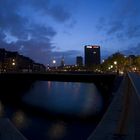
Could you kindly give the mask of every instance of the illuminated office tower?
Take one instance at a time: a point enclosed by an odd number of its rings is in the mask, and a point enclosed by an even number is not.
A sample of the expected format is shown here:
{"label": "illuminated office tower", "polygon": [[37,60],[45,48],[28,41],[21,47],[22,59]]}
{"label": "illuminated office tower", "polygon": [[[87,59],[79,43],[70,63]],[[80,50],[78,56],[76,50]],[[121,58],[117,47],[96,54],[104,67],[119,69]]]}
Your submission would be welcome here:
{"label": "illuminated office tower", "polygon": [[94,45],[86,45],[85,48],[85,65],[86,67],[90,67],[100,64],[100,46]]}

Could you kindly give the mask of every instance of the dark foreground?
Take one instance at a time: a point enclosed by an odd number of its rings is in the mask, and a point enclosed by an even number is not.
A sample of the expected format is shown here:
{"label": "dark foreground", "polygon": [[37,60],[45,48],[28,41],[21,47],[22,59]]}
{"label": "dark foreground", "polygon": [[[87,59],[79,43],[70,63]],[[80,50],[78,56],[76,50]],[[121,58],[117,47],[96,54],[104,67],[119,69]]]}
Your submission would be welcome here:
{"label": "dark foreground", "polygon": [[[29,140],[34,139],[32,140],[37,140],[42,139],[47,137],[49,139],[61,139],[67,140],[75,138],[76,139],[86,139],[94,129],[100,120],[106,109],[111,100],[111,93],[113,89],[112,86],[114,82],[116,77],[113,75],[103,76],[103,75],[89,76],[85,75],[80,77],[75,75],[66,75],[62,77],[62,75],[57,77],[56,75],[51,76],[45,75],[46,76],[40,75],[41,76],[37,75],[36,76],[30,75],[21,75],[23,74],[17,75],[10,74],[8,75],[2,75],[0,79],[1,89],[2,89],[6,92],[1,92],[0,96],[1,100],[1,106],[3,106],[3,114],[1,111],[1,115],[4,117],[9,117],[14,124]],[[97,114],[93,114],[89,116],[80,117],[75,115],[62,114],[57,114],[57,115],[49,111],[46,112],[45,110],[37,106],[34,106],[30,104],[23,102],[22,98],[26,93],[32,89],[36,80],[55,80],[55,76],[57,80],[62,81],[72,81],[73,79],[74,83],[77,80],[82,79],[82,82],[88,82],[92,83],[94,80],[99,91],[104,101],[104,108]],[[105,82],[109,80],[109,83]],[[22,123],[25,121],[27,123]],[[62,134],[64,135],[62,139],[62,135]],[[57,137],[52,137],[52,136],[56,136]],[[116,84],[120,82],[115,83]],[[34,129],[37,128],[39,129]],[[45,133],[43,132],[46,131]]]}

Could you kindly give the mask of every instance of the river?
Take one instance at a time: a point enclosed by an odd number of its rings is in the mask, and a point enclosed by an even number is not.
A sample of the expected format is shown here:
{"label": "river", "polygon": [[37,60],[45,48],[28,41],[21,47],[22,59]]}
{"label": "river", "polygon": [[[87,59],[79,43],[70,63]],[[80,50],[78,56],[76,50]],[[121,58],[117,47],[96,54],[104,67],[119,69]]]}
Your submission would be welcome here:
{"label": "river", "polygon": [[[1,117],[8,117],[23,135],[29,140],[86,140],[91,133],[95,128],[99,120],[98,119],[102,110],[104,101],[101,94],[93,83],[88,83],[68,82],[36,81],[27,89],[22,91],[22,95],[20,97],[20,101],[17,97],[17,92],[15,95],[12,90],[11,93],[5,96],[4,101],[1,96],[0,107],[0,113]],[[11,100],[14,99],[14,103],[8,104],[10,103],[5,102],[7,99],[13,92],[13,95]],[[8,102],[10,99],[8,98]]]}

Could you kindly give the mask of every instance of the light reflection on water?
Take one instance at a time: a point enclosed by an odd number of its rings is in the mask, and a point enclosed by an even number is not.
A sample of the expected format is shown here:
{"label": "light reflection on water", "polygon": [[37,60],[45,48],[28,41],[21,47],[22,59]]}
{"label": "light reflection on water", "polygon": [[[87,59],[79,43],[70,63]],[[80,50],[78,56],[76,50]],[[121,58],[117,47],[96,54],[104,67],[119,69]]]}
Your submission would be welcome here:
{"label": "light reflection on water", "polygon": [[65,82],[61,82],[41,81],[37,81],[34,85],[32,89],[25,94],[23,98],[23,101],[34,106],[39,107],[46,110],[46,111],[50,111],[57,114],[64,114],[77,115],[84,116],[98,113],[101,110],[102,106],[102,100],[101,96],[96,87],[93,83],[79,83]]}

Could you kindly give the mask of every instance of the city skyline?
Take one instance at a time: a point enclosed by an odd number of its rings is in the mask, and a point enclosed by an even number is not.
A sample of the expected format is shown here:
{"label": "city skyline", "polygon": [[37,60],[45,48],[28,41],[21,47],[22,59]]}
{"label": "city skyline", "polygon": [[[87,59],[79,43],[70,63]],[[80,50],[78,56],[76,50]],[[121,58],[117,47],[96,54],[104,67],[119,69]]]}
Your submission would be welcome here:
{"label": "city skyline", "polygon": [[89,0],[74,0],[68,1],[64,0],[60,1],[50,0],[28,0],[21,0],[20,2],[17,0],[7,1],[9,0],[0,0],[0,48],[4,48],[11,51],[18,51],[19,53],[29,57],[38,62],[46,65],[52,62],[53,58],[57,59],[59,63],[63,55],[65,59],[65,63],[70,64],[75,64],[75,56],[84,56],[84,46],[89,44],[92,45],[97,45],[101,46],[101,59],[106,58],[110,55],[118,51],[127,54],[133,54],[140,55],[140,44],[139,40],[140,34],[140,14],[139,9],[140,1],[136,0],[109,0],[105,1]]}

